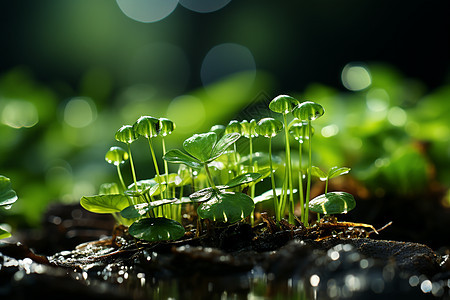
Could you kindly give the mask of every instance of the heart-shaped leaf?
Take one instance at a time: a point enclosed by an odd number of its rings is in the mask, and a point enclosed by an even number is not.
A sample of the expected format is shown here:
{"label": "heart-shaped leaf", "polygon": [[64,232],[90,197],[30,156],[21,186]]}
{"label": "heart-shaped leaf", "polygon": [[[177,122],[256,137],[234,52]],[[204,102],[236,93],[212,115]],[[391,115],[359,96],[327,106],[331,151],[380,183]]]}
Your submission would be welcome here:
{"label": "heart-shaped leaf", "polygon": [[16,193],[12,188],[10,179],[4,176],[0,175],[0,206],[7,206],[11,205],[15,202],[16,202],[18,198]]}
{"label": "heart-shaped leaf", "polygon": [[352,168],[344,167],[339,168],[337,167],[332,167],[328,172],[328,177],[329,179],[340,176],[341,175],[348,174],[351,169]]}
{"label": "heart-shaped leaf", "polygon": [[227,188],[231,188],[244,184],[254,181],[260,178],[261,176],[261,174],[257,173],[245,173],[247,174],[242,174],[232,179],[226,184]]}
{"label": "heart-shaped leaf", "polygon": [[120,213],[124,218],[131,219],[138,218],[146,214],[151,210],[156,207],[167,204],[171,204],[178,200],[176,199],[162,199],[164,200],[159,200],[148,203],[142,203],[134,205],[129,206],[122,210]]}
{"label": "heart-shaped leaf", "polygon": [[141,239],[152,242],[162,241],[169,240],[175,240],[180,238],[184,236],[185,231],[184,227],[179,223],[173,220],[165,218],[145,218],[139,220],[135,222],[130,226],[128,230],[131,235],[136,238]]}
{"label": "heart-shaped leaf", "polygon": [[234,223],[241,220],[251,214],[254,208],[254,203],[250,196],[243,193],[227,192],[221,192],[213,195],[213,197],[208,201],[201,204],[197,211],[199,216],[213,221]]}
{"label": "heart-shaped leaf", "polygon": [[313,199],[309,202],[309,209],[314,212],[324,214],[337,214],[346,213],[354,208],[356,204],[354,197],[350,194],[345,192],[328,192],[330,193],[323,194]]}
{"label": "heart-shaped leaf", "polygon": [[190,167],[195,169],[199,169],[203,167],[203,166],[199,160],[191,156],[190,156],[178,149],[172,149],[165,153],[163,157],[163,159],[169,162],[174,163],[179,163],[184,164]]}
{"label": "heart-shaped leaf", "polygon": [[94,196],[85,196],[81,198],[80,203],[82,207],[89,211],[96,213],[113,213],[122,211],[125,208],[130,205],[129,198],[124,195],[96,195]]}
{"label": "heart-shaped leaf", "polygon": [[202,163],[206,163],[210,158],[215,144],[217,140],[217,135],[213,132],[206,132],[208,133],[195,134],[183,142],[183,146],[184,150],[194,157],[198,159]]}
{"label": "heart-shaped leaf", "polygon": [[226,134],[215,144],[210,157],[208,160],[208,162],[212,161],[226,152],[229,147],[240,138],[241,135],[238,133],[230,133]]}

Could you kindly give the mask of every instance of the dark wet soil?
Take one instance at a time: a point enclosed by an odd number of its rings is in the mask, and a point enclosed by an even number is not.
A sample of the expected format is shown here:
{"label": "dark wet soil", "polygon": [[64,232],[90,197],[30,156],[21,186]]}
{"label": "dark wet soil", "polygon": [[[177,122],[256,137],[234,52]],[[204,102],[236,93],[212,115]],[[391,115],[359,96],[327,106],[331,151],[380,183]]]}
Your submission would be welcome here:
{"label": "dark wet soil", "polygon": [[[287,222],[277,227],[267,217],[264,222],[252,228],[249,224],[239,223],[232,226],[207,226],[198,238],[193,230],[180,241],[155,243],[136,241],[128,235],[125,229],[119,227],[112,236],[84,243],[46,255],[38,255],[23,245],[7,244],[0,247],[0,295],[5,299],[28,299],[32,297],[41,297],[49,299],[379,299],[383,297],[389,299],[450,299],[450,263],[448,250],[437,253],[426,245],[415,243],[382,240],[383,232],[376,236],[370,228],[324,224],[307,231],[303,226],[291,227]],[[94,234],[78,223],[82,240]],[[58,240],[56,231],[53,239]]]}

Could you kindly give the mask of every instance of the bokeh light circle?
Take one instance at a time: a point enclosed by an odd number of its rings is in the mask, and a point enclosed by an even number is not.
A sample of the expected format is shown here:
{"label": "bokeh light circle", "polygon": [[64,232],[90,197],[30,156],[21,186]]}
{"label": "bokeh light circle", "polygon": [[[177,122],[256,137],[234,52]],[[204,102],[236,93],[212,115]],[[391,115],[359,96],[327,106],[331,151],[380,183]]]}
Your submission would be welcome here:
{"label": "bokeh light circle", "polygon": [[232,1],[230,0],[179,0],[179,3],[184,7],[190,10],[201,13],[208,13],[213,12],[219,10],[224,7],[229,3]]}
{"label": "bokeh light circle", "polygon": [[344,86],[351,91],[359,91],[364,89],[370,86],[372,82],[371,76],[369,70],[364,66],[359,64],[351,63],[345,66],[342,71],[341,75],[341,79]]}
{"label": "bokeh light circle", "polygon": [[206,86],[216,81],[237,73],[247,71],[253,73],[252,82],[256,73],[256,67],[255,60],[251,51],[247,47],[233,43],[223,43],[212,48],[206,55],[202,63],[201,70],[201,80],[204,86]]}
{"label": "bokeh light circle", "polygon": [[65,106],[64,111],[64,121],[70,126],[76,128],[80,128],[85,127],[92,123],[96,119],[97,115],[97,110],[94,102],[90,98],[84,97],[76,97],[69,100]]}
{"label": "bokeh light circle", "polygon": [[178,3],[178,0],[116,0],[119,7],[125,15],[134,20],[139,22],[148,23],[156,22],[161,20],[165,18],[171,14],[175,9]]}
{"label": "bokeh light circle", "polygon": [[27,101],[21,100],[13,100],[9,101],[3,109],[1,116],[1,122],[6,125],[10,127],[18,129],[21,128],[29,128],[34,126],[38,123],[39,119],[38,111],[36,107],[33,103]]}

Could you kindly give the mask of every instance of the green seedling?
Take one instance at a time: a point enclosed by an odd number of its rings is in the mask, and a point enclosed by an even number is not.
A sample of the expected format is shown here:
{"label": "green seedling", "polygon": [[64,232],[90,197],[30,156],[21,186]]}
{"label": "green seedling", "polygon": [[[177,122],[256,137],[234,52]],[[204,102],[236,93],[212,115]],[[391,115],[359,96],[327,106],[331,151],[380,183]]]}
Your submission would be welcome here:
{"label": "green seedling", "polygon": [[310,210],[319,214],[331,215],[332,214],[344,214],[353,209],[356,205],[355,199],[351,194],[344,192],[328,192],[328,193],[320,195],[316,197],[309,202],[309,208]]}
{"label": "green seedling", "polygon": [[122,186],[123,190],[127,189],[126,188],[120,168],[121,165],[125,163],[126,159],[127,161],[129,156],[128,154],[125,150],[119,147],[111,147],[105,156],[105,160],[110,164],[112,164],[116,166],[117,171],[120,182]]}
{"label": "green seedling", "polygon": [[[4,176],[0,175],[0,207],[2,207],[8,209],[10,208],[12,204],[16,202],[18,198],[16,193],[12,188],[11,182],[10,179]],[[11,234],[6,230],[0,227],[0,239],[6,238],[11,236]]]}
{"label": "green seedling", "polygon": [[293,110],[293,114],[295,118],[307,123],[307,128],[309,145],[308,150],[308,162],[307,181],[306,200],[305,207],[306,207],[304,215],[302,217],[302,221],[307,227],[309,226],[308,221],[309,203],[311,183],[312,156],[312,143],[311,139],[312,135],[312,127],[311,122],[322,116],[324,113],[323,107],[319,104],[309,101],[300,104]]}
{"label": "green seedling", "polygon": [[[241,123],[235,120],[233,120],[229,122],[230,123],[226,126],[224,134],[225,133],[226,134],[236,133],[241,134],[242,132],[242,128]],[[239,172],[239,163],[238,154],[237,150],[236,143],[233,143],[234,167],[234,173],[235,177]]]}
{"label": "green seedling", "polygon": [[217,140],[217,134],[213,132],[196,134],[184,141],[183,147],[187,154],[177,149],[171,150],[166,153],[163,158],[169,162],[174,163],[181,163],[195,169],[204,168],[210,187],[191,194],[190,198],[195,202],[201,202],[197,210],[198,215],[202,218],[206,218],[215,221],[234,223],[246,217],[251,214],[254,208],[253,200],[245,194],[238,192],[228,192],[224,189],[230,189],[242,184],[251,182],[262,176],[256,173],[252,173],[240,175],[224,186],[216,186],[209,169],[208,164],[212,162],[227,151],[227,149],[240,138],[240,133],[230,133],[226,134],[219,140]]}
{"label": "green seedling", "polygon": [[116,140],[124,143],[127,145],[128,155],[130,160],[130,164],[133,178],[136,188],[137,188],[137,186],[136,182],[137,182],[132,155],[131,152],[131,143],[133,143],[138,137],[133,128],[133,126],[129,125],[124,125],[116,132],[115,137]]}
{"label": "green seedling", "polygon": [[277,196],[276,189],[276,185],[274,175],[274,171],[272,159],[272,138],[276,136],[283,128],[283,124],[279,121],[273,118],[263,118],[258,122],[256,127],[256,131],[259,135],[269,139],[269,164],[271,181],[272,189],[272,195],[274,200],[275,216],[278,223],[282,217],[282,208],[280,207],[280,203]]}
{"label": "green seedling", "polygon": [[315,166],[312,166],[312,176],[314,176],[318,177],[321,181],[325,181],[325,189],[324,193],[327,194],[328,190],[328,185],[329,179],[330,179],[346,174],[350,172],[351,168],[345,167],[333,167],[326,173],[319,168]]}
{"label": "green seedling", "polygon": [[283,193],[281,201],[282,205],[280,205],[284,208],[287,197],[287,188],[290,191],[289,196],[289,222],[293,225],[295,221],[294,214],[294,209],[295,205],[293,197],[292,174],[292,170],[290,152],[289,136],[288,131],[287,114],[293,111],[296,106],[297,106],[298,102],[296,99],[286,95],[280,95],[273,99],[269,104],[269,108],[273,111],[277,113],[281,113],[283,117],[283,123],[285,130],[285,152],[286,166],[285,181],[283,186],[284,195]]}
{"label": "green seedling", "polygon": [[[305,209],[303,185],[303,181],[304,175],[303,177],[302,154],[302,147],[305,141],[309,139],[309,135],[307,123],[299,120],[298,119],[294,119],[289,126],[289,132],[299,143],[299,168],[298,166],[299,172],[298,177],[299,181],[298,186],[299,184],[300,201],[300,205],[302,221],[305,214]],[[314,129],[315,128],[311,127],[312,132],[311,133],[311,137],[314,133]]]}

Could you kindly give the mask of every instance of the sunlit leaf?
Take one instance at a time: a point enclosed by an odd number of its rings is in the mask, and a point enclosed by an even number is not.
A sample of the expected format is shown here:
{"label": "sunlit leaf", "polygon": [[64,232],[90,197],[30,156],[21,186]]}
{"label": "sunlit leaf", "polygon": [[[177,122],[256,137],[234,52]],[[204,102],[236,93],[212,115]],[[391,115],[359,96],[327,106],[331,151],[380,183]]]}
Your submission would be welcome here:
{"label": "sunlit leaf", "polygon": [[120,147],[111,147],[105,156],[105,160],[110,164],[116,165],[116,166],[124,163],[129,157],[128,153],[123,149]]}
{"label": "sunlit leaf", "polygon": [[[258,196],[254,197],[253,201],[254,201],[255,204],[273,199],[273,190],[271,189],[267,191]],[[282,192],[282,188],[275,188],[276,196],[280,196]],[[297,189],[293,189],[293,194],[297,193],[298,190]],[[290,190],[287,190],[287,194],[289,195],[290,194]]]}
{"label": "sunlit leaf", "polygon": [[213,221],[234,223],[241,220],[251,214],[254,208],[254,203],[250,196],[243,193],[227,192],[215,193],[210,200],[201,204],[197,211],[199,216]]}
{"label": "sunlit leaf", "polygon": [[116,185],[118,184],[114,182],[112,183],[102,183],[99,189],[99,195],[107,195],[120,194],[120,190],[118,185]]}
{"label": "sunlit leaf", "polygon": [[255,129],[258,134],[267,138],[271,138],[276,136],[283,128],[283,123],[280,121],[273,118],[263,118],[258,122],[256,127]]}
{"label": "sunlit leaf", "polygon": [[89,211],[96,213],[111,213],[120,212],[129,205],[129,198],[124,195],[97,195],[93,196],[85,196],[81,198],[80,203],[82,207]]}
{"label": "sunlit leaf", "polygon": [[213,148],[217,140],[217,135],[213,132],[207,132],[209,133],[195,134],[183,142],[183,146],[184,150],[194,157],[198,159],[201,163],[205,163],[210,159]]}
{"label": "sunlit leaf", "polygon": [[189,198],[194,202],[202,202],[210,200],[217,192],[218,191],[212,188],[213,187],[208,187],[195,192],[189,195]]}
{"label": "sunlit leaf", "polygon": [[146,194],[150,195],[151,196],[157,195],[159,194],[166,189],[165,185],[160,184],[153,179],[145,179],[137,181],[137,189],[135,188],[135,184],[133,183],[128,186],[128,190],[124,193],[132,196],[140,196]]}
{"label": "sunlit leaf", "polygon": [[275,98],[269,103],[269,108],[274,112],[283,114],[287,114],[292,111],[297,104],[298,104],[298,100],[294,98],[287,95],[280,95]]}
{"label": "sunlit leaf", "polygon": [[178,149],[172,149],[165,153],[163,157],[163,159],[171,163],[179,163],[184,164],[192,168],[197,169],[202,168],[203,166],[199,161],[199,160],[185,153]]}
{"label": "sunlit leaf", "polygon": [[141,116],[136,122],[133,126],[133,129],[136,134],[136,135],[140,135],[145,137],[146,138],[152,138],[157,137],[159,132],[160,120],[156,118],[149,116]]}
{"label": "sunlit leaf", "polygon": [[207,161],[211,161],[215,159],[227,151],[228,147],[229,147],[240,138],[240,134],[238,133],[230,133],[226,134],[215,144],[210,156]]}
{"label": "sunlit leaf", "polygon": [[257,173],[245,173],[247,174],[242,174],[230,180],[226,185],[228,188],[232,188],[243,184],[249,183],[258,179],[261,177],[261,174]]}
{"label": "sunlit leaf", "polygon": [[324,214],[337,214],[346,213],[354,208],[356,204],[354,197],[350,194],[345,192],[329,192],[329,193],[318,196],[313,199],[309,203],[309,209],[314,212]]}
{"label": "sunlit leaf", "polygon": [[326,181],[328,179],[328,175],[323,171],[319,168],[315,166],[312,166],[311,169],[311,175],[317,177],[322,181]]}
{"label": "sunlit leaf", "polygon": [[336,167],[332,167],[328,172],[328,177],[329,179],[342,175],[346,174],[350,172],[351,168],[345,167],[339,167],[341,168]]}
{"label": "sunlit leaf", "polygon": [[10,237],[12,235],[7,231],[5,230],[0,227],[0,239],[2,239]]}
{"label": "sunlit leaf", "polygon": [[174,123],[170,120],[166,118],[160,118],[159,121],[159,135],[163,136],[163,137],[168,135],[171,134],[176,127]]}
{"label": "sunlit leaf", "polygon": [[304,121],[311,121],[315,120],[320,117],[324,114],[324,110],[322,106],[319,104],[314,102],[308,101],[301,103],[293,110],[293,116],[298,119]]}
{"label": "sunlit leaf", "polygon": [[133,126],[129,125],[124,125],[116,132],[115,137],[116,140],[124,143],[129,144],[133,143],[138,137],[138,136],[133,129]]}
{"label": "sunlit leaf", "polygon": [[0,206],[8,206],[12,204],[17,201],[18,198],[16,193],[12,188],[12,187],[10,179],[4,176],[0,175]]}
{"label": "sunlit leaf", "polygon": [[225,130],[225,134],[233,133],[237,133],[241,134],[242,130],[241,123],[236,120],[231,120],[227,126],[226,126]]}
{"label": "sunlit leaf", "polygon": [[163,205],[170,204],[174,203],[178,199],[162,199],[164,200],[159,200],[148,203],[142,203],[134,205],[129,206],[123,209],[120,213],[124,218],[131,219],[138,218],[145,215],[146,214],[151,210],[156,207]]}
{"label": "sunlit leaf", "polygon": [[135,222],[130,226],[128,230],[131,235],[136,238],[141,239],[152,242],[162,241],[169,240],[176,240],[184,236],[185,231],[184,227],[179,223],[173,220],[165,218],[145,218],[139,220]]}

